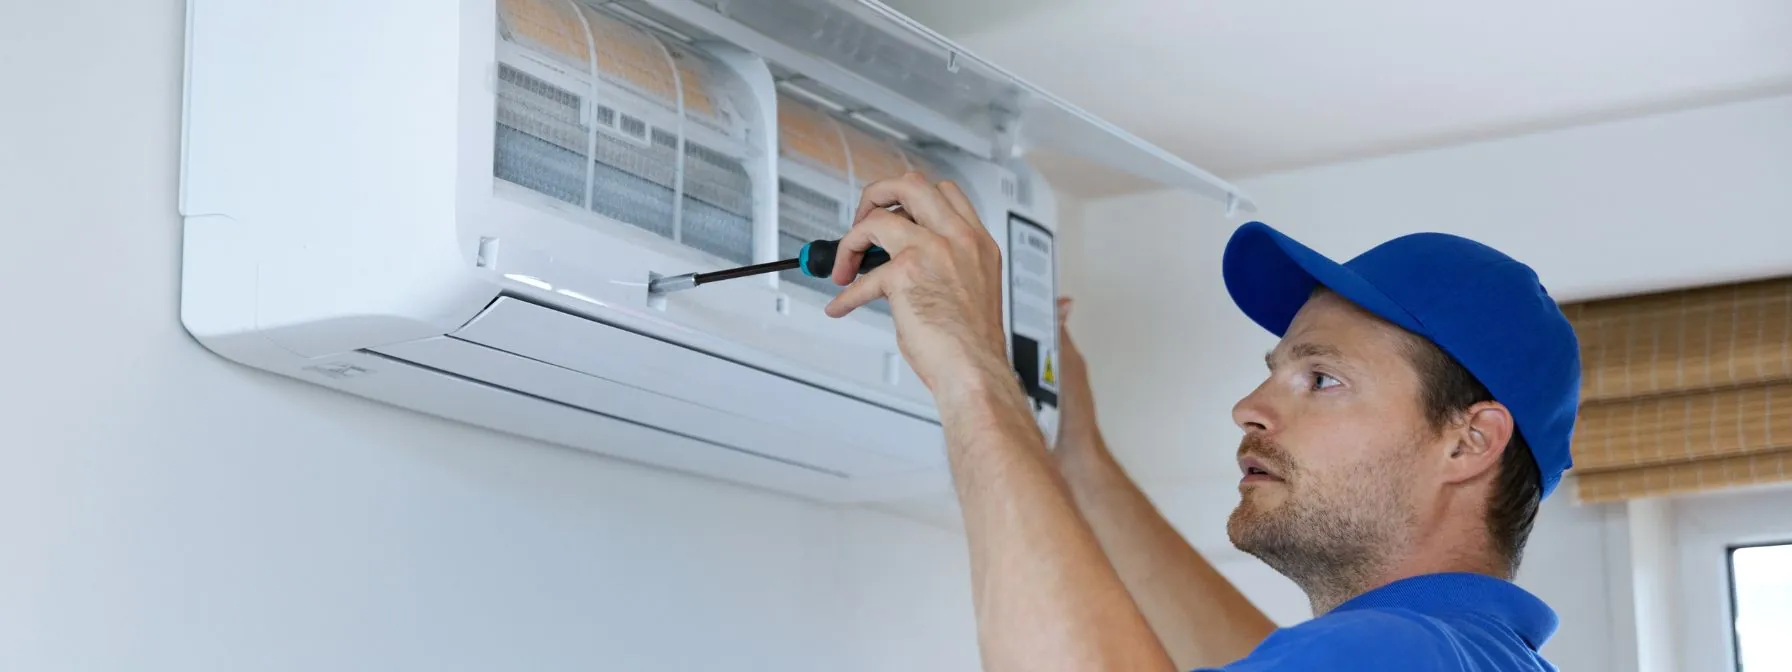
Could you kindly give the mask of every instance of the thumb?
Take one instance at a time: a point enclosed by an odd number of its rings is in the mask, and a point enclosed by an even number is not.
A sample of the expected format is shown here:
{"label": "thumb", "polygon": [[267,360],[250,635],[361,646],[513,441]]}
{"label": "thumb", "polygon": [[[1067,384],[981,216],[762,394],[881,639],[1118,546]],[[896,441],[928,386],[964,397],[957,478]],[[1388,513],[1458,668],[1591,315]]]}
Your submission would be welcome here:
{"label": "thumb", "polygon": [[1068,328],[1068,320],[1073,304],[1069,297],[1060,297],[1057,301],[1057,316],[1059,335],[1060,349],[1069,352],[1074,351],[1074,344],[1071,340]]}

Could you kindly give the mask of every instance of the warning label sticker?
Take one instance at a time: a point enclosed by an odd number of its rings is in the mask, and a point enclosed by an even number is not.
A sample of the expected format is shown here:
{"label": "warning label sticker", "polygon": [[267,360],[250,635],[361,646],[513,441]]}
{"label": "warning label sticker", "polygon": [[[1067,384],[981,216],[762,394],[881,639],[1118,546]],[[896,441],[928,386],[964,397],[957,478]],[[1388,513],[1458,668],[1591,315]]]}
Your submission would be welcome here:
{"label": "warning label sticker", "polygon": [[1059,389],[1059,377],[1055,360],[1057,328],[1056,307],[1057,296],[1054,241],[1051,232],[1027,218],[1011,213],[1009,217],[1008,248],[1009,319],[1015,370],[1029,394],[1040,404],[1056,406]]}

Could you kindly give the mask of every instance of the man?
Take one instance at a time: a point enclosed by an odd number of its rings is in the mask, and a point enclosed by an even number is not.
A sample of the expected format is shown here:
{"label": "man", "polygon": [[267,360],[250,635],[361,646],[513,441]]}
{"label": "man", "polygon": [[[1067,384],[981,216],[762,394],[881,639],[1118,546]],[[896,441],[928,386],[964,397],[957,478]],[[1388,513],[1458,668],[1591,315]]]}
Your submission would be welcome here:
{"label": "man", "polygon": [[1340,266],[1260,223],[1237,230],[1223,254],[1223,278],[1234,300],[1251,319],[1282,338],[1268,357],[1268,378],[1233,409],[1244,436],[1238,449],[1241,501],[1227,524],[1232,542],[1295,581],[1309,595],[1316,618],[1279,630],[1179,537],[1120,468],[1102,442],[1080,356],[1065,334],[1065,406],[1057,451],[1049,451],[1009,370],[1001,319],[1001,262],[996,246],[958,187],[913,175],[868,185],[833,278],[845,285],[864,250],[877,244],[893,254],[892,261],[853,283],[827,309],[837,317],[881,296],[889,298],[902,351],[937,399],[967,533],[982,657],[987,670],[1356,670],[1554,670],[1536,652],[1556,627],[1554,612],[1510,581],[1539,504],[1569,467],[1568,443],[1578,399],[1578,348],[1572,330],[1529,268],[1488,247],[1455,236],[1421,234],[1394,239]]}

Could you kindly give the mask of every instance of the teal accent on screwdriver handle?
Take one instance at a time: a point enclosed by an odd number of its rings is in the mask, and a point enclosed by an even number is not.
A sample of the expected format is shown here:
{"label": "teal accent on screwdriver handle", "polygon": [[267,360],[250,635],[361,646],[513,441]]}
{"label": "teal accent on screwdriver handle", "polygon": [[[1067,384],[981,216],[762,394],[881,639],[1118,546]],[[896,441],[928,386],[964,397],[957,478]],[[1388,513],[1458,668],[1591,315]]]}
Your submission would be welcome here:
{"label": "teal accent on screwdriver handle", "polygon": [[[831,278],[838,250],[839,241],[818,240],[805,244],[799,254],[799,266],[806,276],[818,278]],[[875,246],[867,250],[861,261],[858,273],[863,275],[888,262],[891,258],[888,252]]]}

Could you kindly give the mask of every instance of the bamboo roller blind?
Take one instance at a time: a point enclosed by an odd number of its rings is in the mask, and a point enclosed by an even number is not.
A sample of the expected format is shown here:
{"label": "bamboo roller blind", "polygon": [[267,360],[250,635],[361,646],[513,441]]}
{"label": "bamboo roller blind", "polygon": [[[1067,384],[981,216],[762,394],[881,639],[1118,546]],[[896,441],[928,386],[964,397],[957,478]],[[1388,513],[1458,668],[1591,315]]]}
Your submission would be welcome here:
{"label": "bamboo roller blind", "polygon": [[1581,406],[1572,445],[1579,501],[1611,501],[1779,481],[1792,480],[1792,277],[1562,306],[1581,342],[1583,374]]}

